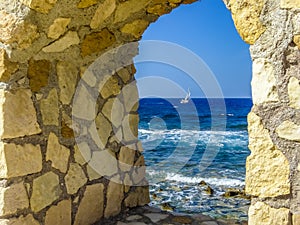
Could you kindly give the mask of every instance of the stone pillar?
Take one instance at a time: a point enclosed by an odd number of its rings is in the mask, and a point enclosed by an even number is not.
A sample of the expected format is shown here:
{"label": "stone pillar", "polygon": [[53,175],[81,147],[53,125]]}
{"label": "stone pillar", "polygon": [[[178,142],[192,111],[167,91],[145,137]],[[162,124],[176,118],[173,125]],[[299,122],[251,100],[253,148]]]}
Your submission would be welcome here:
{"label": "stone pillar", "polygon": [[[127,48],[113,50],[108,54],[103,54],[121,45],[139,39],[149,23],[157,19],[158,15],[150,13],[146,16],[148,1],[132,0],[121,4],[114,0],[96,1],[76,0],[66,1],[26,0],[0,1],[0,160],[0,224],[44,225],[69,224],[92,224],[104,217],[108,218],[117,215],[124,208],[144,205],[149,202],[149,192],[145,176],[145,166],[141,144],[137,139],[138,115],[138,93],[134,77],[135,69],[132,63],[138,47],[136,43]],[[179,1],[172,6],[179,5]]]}
{"label": "stone pillar", "polygon": [[300,116],[299,112],[300,106],[300,55],[299,51],[300,17],[300,1],[279,0],[271,1],[227,1],[237,28],[243,39],[251,45],[251,54],[253,61],[252,93],[254,105],[248,117],[249,143],[251,154],[247,160],[246,171],[246,192],[253,196],[251,206],[249,210],[249,225],[266,225],[273,224],[284,225],[299,224],[299,213],[300,209],[299,186],[300,176],[299,172],[300,154]]}

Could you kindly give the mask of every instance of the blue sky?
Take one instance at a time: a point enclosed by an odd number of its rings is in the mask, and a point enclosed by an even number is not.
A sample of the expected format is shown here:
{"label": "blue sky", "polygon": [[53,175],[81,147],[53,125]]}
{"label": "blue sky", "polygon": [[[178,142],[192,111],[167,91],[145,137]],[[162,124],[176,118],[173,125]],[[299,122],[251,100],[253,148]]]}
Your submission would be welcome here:
{"label": "blue sky", "polygon": [[[188,5],[183,5],[175,9],[169,14],[162,16],[154,23],[150,25],[143,35],[142,40],[161,40],[175,43],[190,50],[200,57],[207,65],[215,76],[222,90],[225,97],[251,97],[250,83],[251,79],[251,60],[249,52],[249,45],[243,42],[235,28],[230,13],[226,8],[222,0],[204,0]],[[183,93],[172,88],[172,84],[163,89],[163,84],[155,79],[142,79],[153,76],[164,78],[167,82],[171,82],[175,83],[183,90],[191,89],[192,97],[206,97],[200,87],[187,75],[183,72],[173,67],[157,63],[136,63],[137,71],[136,78],[138,82],[138,86],[141,98],[147,96],[152,90],[153,96],[164,97],[181,97]],[[172,96],[164,96],[165,91],[173,92]]]}

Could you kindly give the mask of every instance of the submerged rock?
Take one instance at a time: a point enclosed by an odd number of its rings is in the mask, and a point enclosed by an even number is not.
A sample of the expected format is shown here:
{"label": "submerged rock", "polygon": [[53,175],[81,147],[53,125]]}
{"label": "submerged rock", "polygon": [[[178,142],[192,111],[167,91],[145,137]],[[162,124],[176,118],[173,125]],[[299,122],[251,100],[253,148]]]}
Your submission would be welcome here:
{"label": "submerged rock", "polygon": [[212,195],[214,194],[214,190],[210,187],[208,183],[207,183],[203,180],[199,182],[198,185],[199,189],[200,189],[206,193],[208,195]]}
{"label": "submerged rock", "polygon": [[248,195],[247,195],[244,190],[242,190],[234,188],[228,188],[224,194],[222,196],[227,198],[234,197],[249,199],[252,197]]}
{"label": "submerged rock", "polygon": [[176,186],[171,186],[171,190],[177,191],[181,191],[182,189]]}
{"label": "submerged rock", "polygon": [[208,184],[203,180],[197,185],[200,186],[206,186]]}
{"label": "submerged rock", "polygon": [[170,203],[166,202],[161,204],[161,209],[165,211],[173,211],[175,207],[171,206]]}
{"label": "submerged rock", "polygon": [[163,199],[156,194],[154,192],[152,195],[152,199],[155,200],[159,201]]}
{"label": "submerged rock", "polygon": [[207,184],[207,188],[204,190],[206,194],[211,195],[212,195],[214,194],[214,190],[209,186]]}

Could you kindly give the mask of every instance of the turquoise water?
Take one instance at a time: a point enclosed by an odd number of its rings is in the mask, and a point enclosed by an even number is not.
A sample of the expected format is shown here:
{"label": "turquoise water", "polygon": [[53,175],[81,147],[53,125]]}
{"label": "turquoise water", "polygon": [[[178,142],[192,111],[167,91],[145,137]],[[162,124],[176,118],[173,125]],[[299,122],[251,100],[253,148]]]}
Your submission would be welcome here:
{"label": "turquoise water", "polygon": [[[150,190],[152,198],[151,205],[159,206],[167,202],[175,212],[184,213],[203,213],[215,217],[235,218],[241,220],[247,220],[247,212],[250,201],[242,198],[225,198],[221,195],[229,188],[236,188],[243,189],[245,184],[245,164],[246,158],[250,153],[248,147],[247,116],[252,106],[252,99],[225,99],[222,105],[223,100],[213,99],[209,100],[203,99],[193,99],[187,104],[180,104],[180,99],[141,99],[139,110],[140,119],[139,130],[139,137],[143,144],[147,168],[147,175],[150,185]],[[198,185],[203,179],[214,191],[213,195],[208,194],[203,190],[207,187]]]}

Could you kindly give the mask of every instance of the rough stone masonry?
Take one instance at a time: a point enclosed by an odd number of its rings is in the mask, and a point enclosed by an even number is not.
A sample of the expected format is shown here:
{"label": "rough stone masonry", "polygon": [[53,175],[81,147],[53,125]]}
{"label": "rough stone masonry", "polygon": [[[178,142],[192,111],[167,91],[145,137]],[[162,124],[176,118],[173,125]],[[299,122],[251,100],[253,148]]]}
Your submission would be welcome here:
{"label": "rough stone masonry", "polygon": [[[134,78],[135,69],[131,60],[138,52],[138,45],[125,49],[119,49],[117,60],[110,60],[110,56],[95,64],[96,60],[107,51],[131,42],[138,41],[148,25],[180,5],[195,2],[192,0],[0,0],[0,179],[0,224],[28,225],[81,224],[86,225],[118,214],[127,208],[146,204],[150,201],[147,183],[144,177],[144,161],[141,144],[137,139],[138,113],[138,96]],[[247,159],[246,192],[253,196],[249,214],[249,225],[300,225],[300,219],[300,37],[300,0],[224,0],[233,17],[237,30],[245,42],[249,43],[253,62],[252,90],[254,106],[248,117],[249,127],[249,146],[252,154]],[[120,61],[125,65],[119,68],[116,61]]]}

